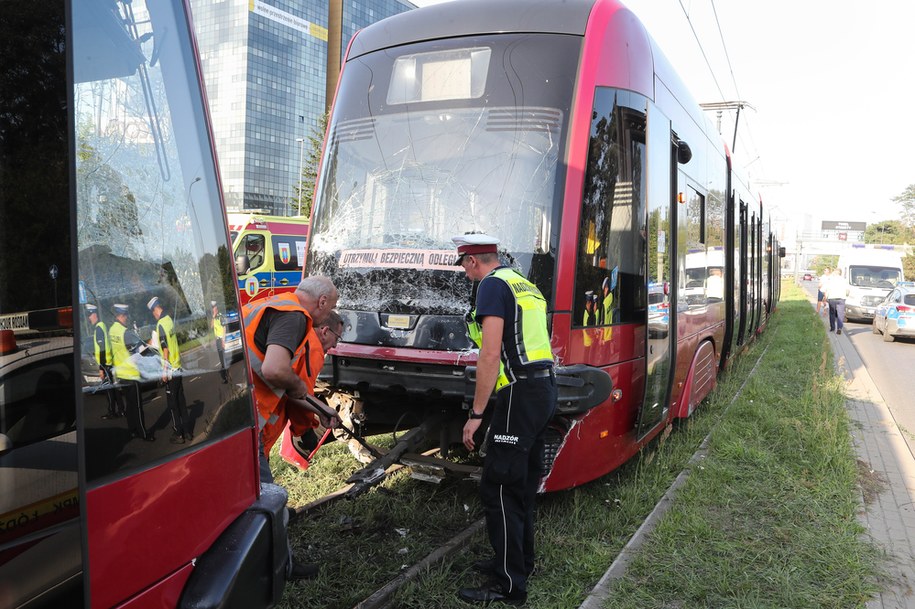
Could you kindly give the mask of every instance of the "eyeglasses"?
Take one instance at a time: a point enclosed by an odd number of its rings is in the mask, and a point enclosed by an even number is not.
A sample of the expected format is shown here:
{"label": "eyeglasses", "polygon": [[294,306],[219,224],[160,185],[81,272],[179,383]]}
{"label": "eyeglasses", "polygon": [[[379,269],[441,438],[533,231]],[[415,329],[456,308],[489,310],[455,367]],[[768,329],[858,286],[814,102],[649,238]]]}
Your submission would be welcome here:
{"label": "eyeglasses", "polygon": [[336,341],[338,342],[342,340],[342,335],[339,334],[328,326],[326,326],[326,329],[330,332],[336,337]]}

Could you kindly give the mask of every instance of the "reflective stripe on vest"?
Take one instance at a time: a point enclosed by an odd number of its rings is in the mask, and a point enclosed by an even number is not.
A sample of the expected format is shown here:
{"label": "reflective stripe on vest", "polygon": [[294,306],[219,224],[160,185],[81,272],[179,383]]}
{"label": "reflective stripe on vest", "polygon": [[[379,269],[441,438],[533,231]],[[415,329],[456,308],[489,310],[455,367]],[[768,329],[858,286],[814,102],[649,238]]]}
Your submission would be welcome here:
{"label": "reflective stripe on vest", "polygon": [[[112,365],[112,356],[110,339],[107,327],[103,322],[99,321],[96,325],[95,336],[97,337],[100,330],[102,334],[102,346],[100,346],[98,338],[94,338],[95,358],[98,364],[108,366]],[[102,353],[102,349],[104,349],[105,360],[103,363],[101,357]]]}
{"label": "reflective stripe on vest", "polygon": [[172,368],[176,369],[181,367],[181,361],[177,338],[175,333],[173,320],[166,314],[164,314],[158,319],[157,330],[160,334],[159,337],[160,344],[162,340],[162,333],[164,333],[168,351],[168,361]]}
{"label": "reflective stripe on vest", "polygon": [[[524,365],[546,361],[552,363],[553,356],[546,324],[546,301],[537,287],[514,270],[504,267],[493,270],[488,276],[502,280],[508,285],[515,300],[515,326],[512,333],[515,338],[515,345],[520,361]],[[472,310],[468,317],[468,333],[471,339],[479,348],[482,344],[482,328],[476,318],[476,311]],[[510,383],[505,370],[504,363],[500,361],[500,371],[496,386],[497,391]]]}
{"label": "reflective stripe on vest", "polygon": [[[256,347],[254,337],[265,312],[269,309],[301,312],[307,318],[307,330],[301,342],[292,355],[291,366],[294,371],[298,366],[300,358],[307,355],[307,336],[312,326],[311,317],[302,306],[294,292],[280,294],[261,300],[248,302],[242,309],[248,357],[254,376],[255,397],[257,404],[259,430],[264,432],[266,427],[279,423],[285,416],[280,416],[277,409],[286,390],[272,386],[263,378],[262,368],[265,354]],[[273,430],[262,437],[266,451],[275,439]],[[285,419],[281,422],[285,426]],[[282,432],[281,428],[277,431]]]}
{"label": "reflective stripe on vest", "polygon": [[125,337],[126,327],[117,321],[112,324],[109,335],[111,350],[112,360],[115,372],[118,379],[131,380],[140,380],[141,376],[138,368],[130,359],[130,354],[125,344]]}

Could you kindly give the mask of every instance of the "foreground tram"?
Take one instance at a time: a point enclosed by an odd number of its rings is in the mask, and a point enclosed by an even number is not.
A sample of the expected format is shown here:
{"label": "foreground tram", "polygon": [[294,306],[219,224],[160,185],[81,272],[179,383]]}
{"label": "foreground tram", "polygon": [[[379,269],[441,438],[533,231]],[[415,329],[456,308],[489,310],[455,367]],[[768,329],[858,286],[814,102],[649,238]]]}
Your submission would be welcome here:
{"label": "foreground tram", "polygon": [[306,270],[334,278],[347,329],[322,374],[350,419],[363,430],[422,428],[406,451],[418,450],[424,441],[447,451],[459,444],[477,356],[465,334],[464,315],[470,308],[474,288],[454,262],[452,236],[475,230],[500,237],[502,259],[536,284],[548,300],[559,393],[558,409],[547,439],[543,492],[574,487],[606,474],[625,462],[675,418],[688,417],[714,386],[718,372],[764,327],[778,299],[778,246],[761,204],[735,170],[729,152],[635,15],[615,0],[462,0],[403,13],[357,32],[348,49],[327,134],[314,209]]}
{"label": "foreground tram", "polygon": [[[187,5],[181,1],[108,0],[53,1],[36,3],[4,2],[0,26],[0,210],[0,270],[0,608],[270,607],[281,597],[287,560],[285,491],[259,482],[254,414],[245,357],[221,357],[210,311],[237,311],[239,306],[225,217]],[[149,308],[157,301],[176,329],[168,367],[157,349],[156,320]],[[178,436],[166,394],[181,380],[186,402]],[[112,376],[101,368],[102,352],[117,365]],[[109,339],[96,340],[107,326]]]}

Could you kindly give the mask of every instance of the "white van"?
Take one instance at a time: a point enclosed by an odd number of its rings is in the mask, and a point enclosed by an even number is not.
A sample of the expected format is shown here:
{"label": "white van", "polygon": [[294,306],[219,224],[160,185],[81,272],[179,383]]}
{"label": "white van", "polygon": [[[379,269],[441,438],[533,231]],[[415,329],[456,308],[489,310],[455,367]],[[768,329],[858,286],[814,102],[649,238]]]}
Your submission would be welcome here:
{"label": "white van", "polygon": [[904,280],[901,254],[892,250],[856,248],[840,256],[838,266],[849,285],[849,291],[845,305],[846,319],[873,320],[876,308],[898,282]]}

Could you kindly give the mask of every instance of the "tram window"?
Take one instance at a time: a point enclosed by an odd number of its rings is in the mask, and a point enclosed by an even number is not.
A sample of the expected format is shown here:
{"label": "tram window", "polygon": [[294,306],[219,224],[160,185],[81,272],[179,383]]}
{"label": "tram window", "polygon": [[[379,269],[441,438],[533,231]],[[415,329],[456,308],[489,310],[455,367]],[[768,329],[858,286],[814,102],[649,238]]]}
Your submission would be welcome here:
{"label": "tram window", "polygon": [[[84,0],[73,4],[73,49],[75,82],[70,103],[74,119],[78,270],[83,298],[74,315],[84,336],[92,337],[95,328],[85,305],[92,305],[109,332],[115,385],[102,380],[91,338],[81,345],[87,479],[91,487],[116,474],[133,471],[184,449],[243,427],[251,421],[250,409],[232,394],[234,385],[222,382],[226,373],[214,330],[208,325],[212,300],[220,311],[238,311],[236,291],[227,264],[229,252],[202,100],[197,85],[193,55],[181,12],[170,2]],[[160,320],[148,306],[155,297],[171,320],[180,361],[164,362],[159,350]],[[172,417],[182,408],[170,406],[162,376],[180,380],[186,408],[178,425]],[[127,320],[118,317],[116,304],[127,306]]]}
{"label": "tram window", "polygon": [[644,168],[645,148],[646,100],[635,93],[600,87],[595,94],[588,161],[583,195],[573,317],[576,326],[598,326],[637,321],[645,316],[645,173]]}
{"label": "tram window", "polygon": [[387,98],[388,104],[449,100],[472,99],[481,97],[485,90],[486,80],[489,68],[491,49],[486,47],[479,47],[412,54],[398,57],[395,61]]}
{"label": "tram window", "polygon": [[710,273],[710,268],[721,267],[720,263],[711,262],[705,244],[705,197],[690,185],[685,188],[686,198],[685,202],[679,206],[678,221],[678,242],[682,261],[678,266],[681,270],[678,295],[682,304],[693,306],[704,306],[707,301],[707,278],[714,276],[717,282],[717,274]]}

